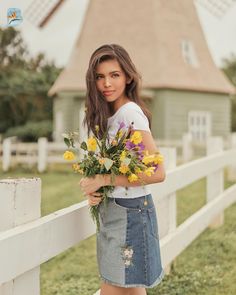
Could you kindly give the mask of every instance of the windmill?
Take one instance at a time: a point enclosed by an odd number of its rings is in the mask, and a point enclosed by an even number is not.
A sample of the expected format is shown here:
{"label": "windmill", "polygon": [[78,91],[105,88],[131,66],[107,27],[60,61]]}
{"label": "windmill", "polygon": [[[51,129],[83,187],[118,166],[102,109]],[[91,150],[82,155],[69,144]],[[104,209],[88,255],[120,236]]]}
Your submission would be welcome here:
{"label": "windmill", "polygon": [[[226,136],[230,133],[230,121],[231,103],[229,95],[236,90],[214,63],[208,48],[198,17],[195,5],[200,5],[206,9],[215,17],[222,19],[230,10],[236,1],[230,0],[183,0],[179,1],[167,0],[146,0],[144,5],[142,0],[121,0],[117,1],[101,0],[90,0],[83,25],[80,34],[75,43],[68,63],[49,91],[49,95],[53,96],[54,138],[57,142],[62,139],[61,134],[65,130],[75,130],[79,128],[83,132],[82,123],[83,109],[86,87],[84,79],[88,64],[89,58],[94,49],[105,43],[118,43],[127,49],[142,75],[142,98],[148,103],[153,115],[153,137],[163,139],[180,139],[185,132],[189,132],[196,141],[205,141],[209,135]],[[31,16],[32,22],[40,28],[44,28],[66,0],[62,1],[56,0],[36,0],[28,7],[24,17]],[[104,17],[97,17],[104,14],[104,6],[109,13]],[[42,4],[44,8],[40,8]]]}
{"label": "windmill", "polygon": [[201,5],[203,7],[214,16],[219,19],[222,19],[229,11],[236,2],[236,0],[195,0],[197,4]]}
{"label": "windmill", "polygon": [[24,13],[25,18],[31,23],[36,26],[40,28],[41,28],[45,27],[51,18],[62,5],[66,0],[36,0],[31,2],[31,3],[26,9]]}
{"label": "windmill", "polygon": [[[57,11],[62,5],[66,0],[33,0],[27,8],[23,15],[28,19],[29,23],[30,22],[34,25],[42,29],[47,25],[53,15],[55,15]],[[198,4],[204,8],[216,18],[221,19],[225,16],[236,2],[236,0],[195,0],[196,4]]]}

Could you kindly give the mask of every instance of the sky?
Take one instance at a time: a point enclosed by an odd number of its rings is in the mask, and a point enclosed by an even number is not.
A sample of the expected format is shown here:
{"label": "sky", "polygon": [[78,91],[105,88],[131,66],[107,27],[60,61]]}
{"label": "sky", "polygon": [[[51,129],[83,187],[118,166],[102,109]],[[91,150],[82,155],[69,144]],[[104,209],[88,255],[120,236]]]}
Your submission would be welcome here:
{"label": "sky", "polygon": [[[33,0],[0,0],[0,26],[2,27],[6,26],[7,20],[7,9],[13,7],[22,9],[23,22],[16,27],[21,30],[24,39],[32,55],[34,55],[40,52],[44,52],[49,60],[54,60],[58,66],[65,66],[70,56],[74,44],[82,26],[89,0],[67,0],[51,19],[47,26],[43,29],[38,28],[24,17],[24,13]],[[216,65],[221,66],[223,58],[228,57],[233,53],[236,55],[236,4],[221,20],[214,17],[206,10],[200,6],[196,5],[199,17],[207,42],[208,46]]]}

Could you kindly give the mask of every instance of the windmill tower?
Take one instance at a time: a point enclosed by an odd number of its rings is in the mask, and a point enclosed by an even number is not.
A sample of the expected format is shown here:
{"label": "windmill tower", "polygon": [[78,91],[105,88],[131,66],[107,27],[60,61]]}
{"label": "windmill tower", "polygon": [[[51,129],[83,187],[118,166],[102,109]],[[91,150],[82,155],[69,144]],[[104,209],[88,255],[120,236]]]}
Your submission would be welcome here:
{"label": "windmill tower", "polygon": [[[130,54],[139,71],[142,75],[142,85],[143,89],[142,96],[148,103],[153,115],[152,131],[155,138],[179,139],[184,132],[190,132],[196,141],[204,141],[208,135],[226,136],[230,131],[230,121],[231,103],[229,94],[236,91],[220,70],[215,65],[210,54],[197,14],[193,0],[174,1],[170,0],[146,0],[144,5],[142,0],[119,1],[99,0],[90,0],[81,32],[75,44],[69,61],[48,93],[54,97],[54,115],[55,139],[60,140],[62,131],[75,129],[81,125],[85,92],[85,74],[90,56],[95,49],[103,44],[110,43],[116,43],[124,46]],[[210,0],[206,1],[196,0],[218,18],[223,17],[233,4],[234,0]],[[55,0],[54,6],[39,23],[42,28],[63,1]]]}

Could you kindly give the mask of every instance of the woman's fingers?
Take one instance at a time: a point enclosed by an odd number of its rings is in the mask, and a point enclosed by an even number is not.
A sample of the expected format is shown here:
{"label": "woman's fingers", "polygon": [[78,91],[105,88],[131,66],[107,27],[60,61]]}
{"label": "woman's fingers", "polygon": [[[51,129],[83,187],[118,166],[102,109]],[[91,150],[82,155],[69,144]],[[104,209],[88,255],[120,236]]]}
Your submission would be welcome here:
{"label": "woman's fingers", "polygon": [[90,206],[94,206],[99,204],[102,200],[102,194],[98,192],[93,192],[95,193],[92,193],[88,195],[85,196],[88,198],[88,202]]}
{"label": "woman's fingers", "polygon": [[101,202],[101,198],[98,199],[100,200],[93,200],[89,199],[88,202],[90,206],[94,206],[99,204]]}
{"label": "woman's fingers", "polygon": [[91,193],[91,195],[96,196],[102,196],[102,194],[98,192],[93,192],[95,193]]}
{"label": "woman's fingers", "polygon": [[101,202],[97,202],[89,200],[89,202],[88,202],[90,206],[95,206],[99,204]]}
{"label": "woman's fingers", "polygon": [[95,192],[93,193],[88,194],[88,197],[94,200],[98,200],[97,199],[102,197],[102,194],[100,193]]}
{"label": "woman's fingers", "polygon": [[95,192],[87,194],[84,192],[83,193],[84,197],[93,197],[97,198],[98,197],[102,197],[102,194],[98,192]]}
{"label": "woman's fingers", "polygon": [[98,192],[94,192],[89,194],[84,194],[86,195],[84,196],[88,198],[88,202],[90,206],[95,206],[99,204],[102,200],[102,194]]}

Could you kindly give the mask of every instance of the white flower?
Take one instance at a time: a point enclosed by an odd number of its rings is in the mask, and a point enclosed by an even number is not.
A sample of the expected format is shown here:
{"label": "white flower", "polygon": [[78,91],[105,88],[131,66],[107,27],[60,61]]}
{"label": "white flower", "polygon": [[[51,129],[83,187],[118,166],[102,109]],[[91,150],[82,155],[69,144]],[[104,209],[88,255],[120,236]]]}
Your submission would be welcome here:
{"label": "white flower", "polygon": [[125,266],[130,266],[131,262],[130,260],[125,260]]}
{"label": "white flower", "polygon": [[133,249],[125,249],[124,252],[125,257],[130,258],[132,258],[133,254]]}

